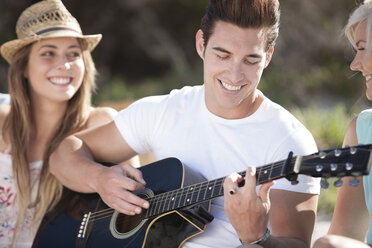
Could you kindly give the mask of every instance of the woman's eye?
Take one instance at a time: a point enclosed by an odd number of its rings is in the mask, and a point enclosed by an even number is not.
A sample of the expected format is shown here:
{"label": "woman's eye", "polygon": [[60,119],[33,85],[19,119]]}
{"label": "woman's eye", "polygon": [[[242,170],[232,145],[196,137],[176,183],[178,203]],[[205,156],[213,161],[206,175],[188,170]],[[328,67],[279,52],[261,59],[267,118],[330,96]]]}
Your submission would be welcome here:
{"label": "woman's eye", "polygon": [[79,52],[72,52],[67,55],[72,58],[80,57],[81,55],[81,53]]}
{"label": "woman's eye", "polygon": [[50,51],[46,51],[48,52],[44,52],[40,55],[45,56],[50,56],[54,55],[54,53]]}

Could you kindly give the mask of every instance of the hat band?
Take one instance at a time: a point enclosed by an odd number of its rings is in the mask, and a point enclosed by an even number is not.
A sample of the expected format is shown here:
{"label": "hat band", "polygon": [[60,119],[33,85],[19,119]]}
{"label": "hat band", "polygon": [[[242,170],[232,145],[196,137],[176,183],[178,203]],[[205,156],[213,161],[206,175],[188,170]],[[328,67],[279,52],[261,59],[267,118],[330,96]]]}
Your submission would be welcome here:
{"label": "hat band", "polygon": [[[75,32],[81,35],[81,32],[78,31],[74,29],[66,27],[52,27],[50,28],[44,29],[39,31],[34,34],[39,35],[40,35],[50,32],[62,30],[67,30]],[[31,36],[33,35],[28,35]]]}

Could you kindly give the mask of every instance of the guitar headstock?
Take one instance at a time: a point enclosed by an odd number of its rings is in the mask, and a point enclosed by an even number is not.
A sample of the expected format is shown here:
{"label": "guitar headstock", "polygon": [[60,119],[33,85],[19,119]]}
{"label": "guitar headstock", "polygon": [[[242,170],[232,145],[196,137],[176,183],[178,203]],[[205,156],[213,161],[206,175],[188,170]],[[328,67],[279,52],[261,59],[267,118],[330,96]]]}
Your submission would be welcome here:
{"label": "guitar headstock", "polygon": [[[372,149],[372,145],[360,145],[358,146],[325,150],[308,156],[302,156],[300,168],[298,173],[316,177],[328,178],[333,177],[338,177],[339,179],[335,182],[335,186],[341,186],[342,182],[340,178],[347,176],[352,176],[355,178],[364,175],[368,175],[372,161],[371,151]],[[357,185],[357,181],[351,179],[350,183]],[[326,185],[322,185],[327,187],[327,181],[322,182]]]}

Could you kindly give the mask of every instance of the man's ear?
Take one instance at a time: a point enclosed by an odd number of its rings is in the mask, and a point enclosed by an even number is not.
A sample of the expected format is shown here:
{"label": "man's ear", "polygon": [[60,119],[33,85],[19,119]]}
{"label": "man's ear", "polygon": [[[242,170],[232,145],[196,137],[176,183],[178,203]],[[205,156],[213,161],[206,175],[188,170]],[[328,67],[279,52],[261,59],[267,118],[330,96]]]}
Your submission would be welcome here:
{"label": "man's ear", "polygon": [[204,58],[204,54],[205,50],[204,43],[203,33],[201,29],[199,29],[196,34],[196,50],[199,55],[203,60]]}
{"label": "man's ear", "polygon": [[271,61],[274,50],[274,48],[275,47],[271,46],[266,54],[265,68],[269,65],[270,61]]}

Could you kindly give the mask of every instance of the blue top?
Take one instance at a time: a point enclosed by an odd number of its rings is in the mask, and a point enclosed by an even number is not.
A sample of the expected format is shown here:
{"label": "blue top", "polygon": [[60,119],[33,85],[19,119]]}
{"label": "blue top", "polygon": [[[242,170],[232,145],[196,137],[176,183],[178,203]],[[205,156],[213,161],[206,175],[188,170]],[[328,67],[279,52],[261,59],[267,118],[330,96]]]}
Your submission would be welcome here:
{"label": "blue top", "polygon": [[[372,109],[368,109],[361,112],[358,117],[356,123],[356,127],[358,142],[360,144],[372,144]],[[363,182],[365,195],[365,199],[366,203],[370,216],[372,216],[372,194],[371,196],[372,190],[372,173],[363,177]],[[367,243],[372,245],[372,218],[370,218],[369,229],[367,235]]]}

